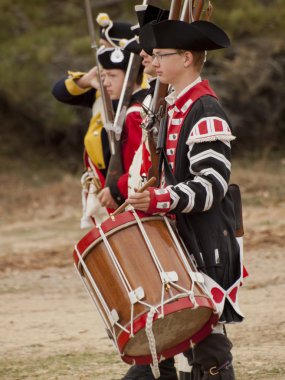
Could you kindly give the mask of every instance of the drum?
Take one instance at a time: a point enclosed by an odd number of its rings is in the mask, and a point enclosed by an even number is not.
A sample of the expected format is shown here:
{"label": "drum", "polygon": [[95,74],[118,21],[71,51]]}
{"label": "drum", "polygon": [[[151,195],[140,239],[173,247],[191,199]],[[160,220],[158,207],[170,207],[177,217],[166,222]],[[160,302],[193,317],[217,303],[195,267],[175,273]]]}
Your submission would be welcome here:
{"label": "drum", "polygon": [[73,253],[76,268],[85,286],[93,300],[105,324],[109,336],[115,345],[123,361],[130,364],[149,364],[160,358],[168,358],[186,350],[193,344],[198,342],[209,334],[218,321],[218,313],[205,287],[202,274],[197,271],[171,222],[166,217],[141,215],[132,209],[105,221],[101,226],[97,226],[78,242]]}

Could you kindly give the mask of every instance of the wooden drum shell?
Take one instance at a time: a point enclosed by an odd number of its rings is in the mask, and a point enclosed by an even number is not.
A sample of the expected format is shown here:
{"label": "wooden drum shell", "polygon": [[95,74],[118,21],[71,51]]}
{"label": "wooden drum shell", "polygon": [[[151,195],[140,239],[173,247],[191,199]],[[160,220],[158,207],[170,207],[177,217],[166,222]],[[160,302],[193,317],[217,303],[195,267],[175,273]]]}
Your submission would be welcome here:
{"label": "wooden drum shell", "polygon": [[[217,323],[218,318],[211,300],[201,285],[194,283],[194,290],[195,299],[199,307],[195,308],[189,297],[180,289],[170,285],[171,291],[165,286],[163,307],[164,311],[164,318],[160,317],[159,312],[155,314],[152,329],[155,337],[157,353],[167,357],[172,356],[188,348],[191,341],[195,343],[210,333],[212,326]],[[160,310],[162,290],[162,283],[161,278],[138,224],[131,212],[126,212],[115,217],[115,220],[109,219],[101,226],[121,268],[133,290],[142,287],[144,291],[143,302]],[[96,227],[78,243],[78,250],[110,311],[115,309],[119,316],[119,324],[130,331],[131,325],[131,302],[118,271],[113,262],[98,229]],[[192,281],[179,253],[178,248],[171,235],[162,217],[144,217],[140,220],[162,267],[165,272],[176,272],[179,280],[174,283],[185,289],[190,290],[192,286]],[[146,319],[149,307],[138,302],[133,305],[133,327],[134,337],[116,325],[114,326],[115,336],[123,360],[130,363],[134,361],[140,364],[150,363],[152,359],[145,330]],[[89,284],[90,288],[99,304],[100,302],[84,269],[78,260],[77,253],[73,254],[80,272]],[[193,272],[197,271],[190,260],[187,260]],[[102,313],[108,318],[102,307]],[[167,301],[176,296],[175,300]],[[111,323],[108,328],[112,329]],[[184,252],[186,258],[188,253]]]}

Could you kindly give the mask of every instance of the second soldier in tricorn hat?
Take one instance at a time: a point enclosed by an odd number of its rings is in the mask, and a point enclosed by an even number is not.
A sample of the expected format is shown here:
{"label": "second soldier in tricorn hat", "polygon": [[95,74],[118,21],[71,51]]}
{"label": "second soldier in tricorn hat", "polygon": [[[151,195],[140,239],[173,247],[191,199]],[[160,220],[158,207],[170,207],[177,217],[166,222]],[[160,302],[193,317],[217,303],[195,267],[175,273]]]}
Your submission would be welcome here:
{"label": "second soldier in tricorn hat", "polygon": [[160,21],[168,19],[170,11],[147,4],[149,5],[136,5],[135,9],[139,23],[135,25],[132,29],[135,37],[127,42],[124,47],[125,50],[141,56],[142,60],[142,64],[144,67],[144,74],[147,79],[148,86],[147,95],[142,104],[144,110],[143,114],[144,120],[142,128],[142,142],[134,157],[129,173],[129,185],[128,183],[129,192],[134,191],[134,189],[139,189],[146,180],[151,163],[150,160],[150,151],[148,143],[147,134],[145,127],[148,123],[148,121],[146,117],[151,106],[153,96],[156,84],[156,74],[154,66],[152,64],[152,57],[141,48],[138,37],[140,29],[146,24],[154,20],[156,21]]}
{"label": "second soldier in tricorn hat", "polygon": [[152,55],[153,63],[158,77],[162,83],[171,84],[173,91],[165,98],[168,105],[168,118],[161,174],[160,188],[149,188],[141,193],[135,193],[129,196],[128,202],[138,209],[151,214],[171,214],[175,219],[178,232],[199,270],[203,275],[204,281],[212,296],[220,316],[219,323],[207,337],[192,347],[186,354],[192,367],[191,379],[200,380],[234,380],[235,376],[232,364],[231,343],[225,333],[224,324],[243,321],[243,315],[239,308],[237,294],[242,278],[242,262],[239,245],[235,236],[235,215],[229,184],[231,172],[231,143],[235,138],[232,133],[232,126],[215,93],[207,80],[202,80],[201,73],[205,61],[206,51],[228,47],[231,43],[225,32],[213,23],[206,21],[196,21],[189,24],[185,22],[168,20],[157,23],[149,23],[140,30],[140,44],[145,51]]}

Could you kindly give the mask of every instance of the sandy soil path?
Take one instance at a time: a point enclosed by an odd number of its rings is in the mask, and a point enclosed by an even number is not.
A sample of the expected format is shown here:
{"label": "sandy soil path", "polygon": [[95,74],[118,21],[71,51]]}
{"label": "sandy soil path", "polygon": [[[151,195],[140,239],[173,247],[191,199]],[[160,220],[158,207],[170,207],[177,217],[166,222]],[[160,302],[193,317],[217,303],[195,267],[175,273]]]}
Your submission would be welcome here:
{"label": "sandy soil path", "polygon": [[[0,211],[4,217],[0,223],[0,379],[6,380],[39,379],[79,379],[118,380],[127,369],[127,365],[121,362],[105,333],[103,325],[73,266],[72,252],[74,244],[86,233],[78,228],[80,213],[80,197],[77,178],[66,176],[59,181],[45,184],[37,187],[19,183],[19,179],[16,175],[8,180],[4,175],[1,179],[7,184],[8,192],[1,194]],[[238,380],[285,379],[285,277],[284,270],[285,202],[284,191],[253,186],[240,171],[238,175],[245,195],[244,216],[246,229],[245,246],[245,263],[250,273],[240,297],[242,308],[247,317],[242,325],[229,326],[228,331],[234,343],[235,366]]]}

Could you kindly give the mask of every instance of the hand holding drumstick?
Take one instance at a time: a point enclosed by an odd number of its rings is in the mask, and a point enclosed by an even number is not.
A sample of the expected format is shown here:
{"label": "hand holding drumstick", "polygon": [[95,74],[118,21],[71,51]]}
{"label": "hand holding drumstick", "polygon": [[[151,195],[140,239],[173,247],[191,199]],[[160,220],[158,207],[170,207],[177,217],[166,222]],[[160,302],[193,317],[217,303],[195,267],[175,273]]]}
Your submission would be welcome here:
{"label": "hand holding drumstick", "polygon": [[143,186],[134,193],[130,195],[129,196],[127,200],[111,214],[111,217],[116,215],[123,211],[127,207],[125,206],[131,205],[136,209],[143,211],[147,211],[149,207],[150,201],[150,193],[146,189],[156,183],[156,179],[155,177],[151,177]]}

